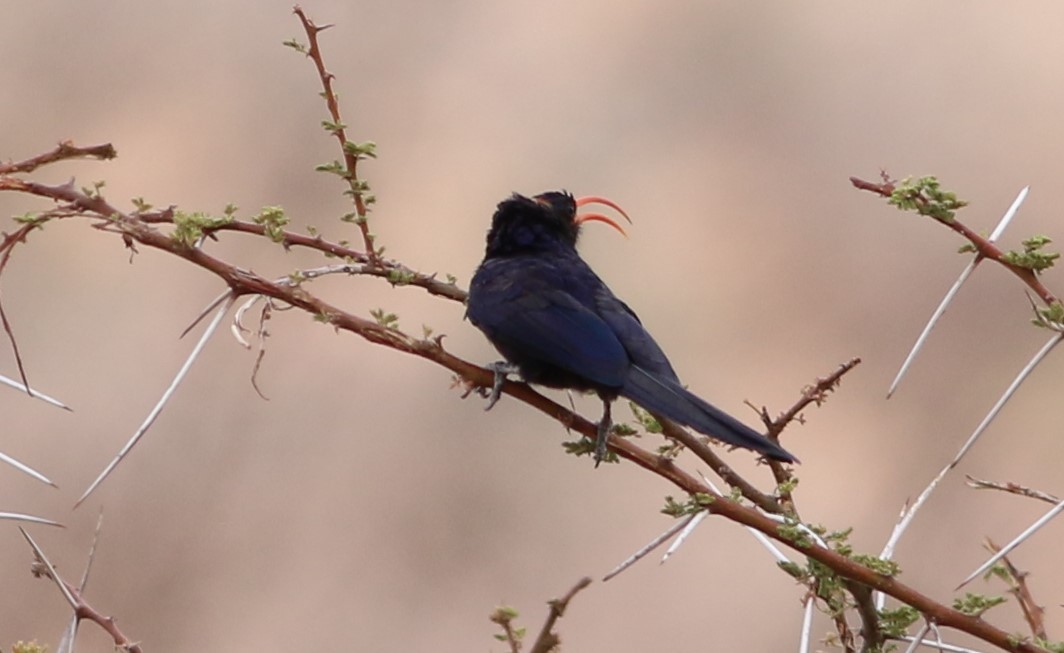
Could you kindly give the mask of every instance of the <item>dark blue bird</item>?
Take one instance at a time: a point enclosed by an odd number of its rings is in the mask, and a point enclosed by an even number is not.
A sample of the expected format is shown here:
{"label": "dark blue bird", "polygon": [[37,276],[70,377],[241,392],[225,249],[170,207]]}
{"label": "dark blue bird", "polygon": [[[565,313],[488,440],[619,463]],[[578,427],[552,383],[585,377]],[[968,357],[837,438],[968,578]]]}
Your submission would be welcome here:
{"label": "dark blue bird", "polygon": [[606,204],[628,217],[616,204],[596,196],[577,199],[565,192],[549,192],[530,198],[516,194],[498,205],[487,238],[486,256],[474,275],[469,291],[467,315],[507,360],[490,366],[497,373],[488,409],[497,401],[506,374],[518,371],[526,382],[552,387],[596,392],[605,405],[596,443],[596,464],[604,457],[611,424],[610,404],[621,395],[653,413],[690,427],[723,442],[753,450],[782,462],[797,461],[782,447],[685,389],[662,350],[626,303],[618,299],[577,253],[576,246],[582,221],[595,220],[605,222],[624,232],[617,223],[602,214],[577,213],[578,208],[590,203]]}

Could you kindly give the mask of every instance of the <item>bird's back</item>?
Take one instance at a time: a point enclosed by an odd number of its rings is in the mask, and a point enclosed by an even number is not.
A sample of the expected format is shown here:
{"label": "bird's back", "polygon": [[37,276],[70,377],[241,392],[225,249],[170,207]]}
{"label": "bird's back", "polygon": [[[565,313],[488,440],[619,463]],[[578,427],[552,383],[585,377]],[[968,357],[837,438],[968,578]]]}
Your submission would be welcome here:
{"label": "bird's back", "polygon": [[475,274],[471,284],[467,312],[469,319],[484,332],[504,357],[519,367],[525,380],[547,386],[611,392],[622,387],[630,362],[627,351],[608,321],[597,312],[597,296],[602,291],[609,292],[595,274],[575,253],[557,252],[547,255],[498,257],[485,260]]}

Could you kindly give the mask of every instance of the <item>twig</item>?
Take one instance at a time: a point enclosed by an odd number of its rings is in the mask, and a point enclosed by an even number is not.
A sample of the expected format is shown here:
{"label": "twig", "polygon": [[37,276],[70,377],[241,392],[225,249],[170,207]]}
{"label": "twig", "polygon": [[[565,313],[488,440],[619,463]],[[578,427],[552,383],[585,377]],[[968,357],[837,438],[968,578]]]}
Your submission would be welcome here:
{"label": "twig", "polygon": [[503,636],[498,639],[504,639],[509,647],[510,653],[519,653],[521,648],[521,634],[513,627],[513,620],[517,615],[516,611],[508,607],[497,607],[489,616],[489,620],[498,625],[503,629]]}
{"label": "twig", "polygon": [[318,42],[318,34],[332,25],[319,26],[306,16],[301,7],[297,5],[292,9],[300,19],[309,40],[309,49],[306,54],[315,64],[323,90],[323,96],[332,119],[330,130],[338,140],[342,151],[346,170],[345,174],[358,218],[356,222],[360,230],[369,262],[375,266],[380,260],[367,221],[367,199],[357,174],[357,166],[359,155],[348,140],[346,134],[346,128],[342,120],[338,101],[331,84],[335,78],[333,74],[327,71]]}
{"label": "twig", "polygon": [[[1055,303],[1057,299],[1053,293],[1046,287],[1042,283],[1033,270],[1010,262],[1005,258],[1005,253],[990,240],[976,232],[954,218],[947,222],[939,220],[938,222],[958,233],[970,242],[980,256],[992,260],[1008,269],[1022,281],[1048,305]],[[849,181],[858,189],[875,193],[886,198],[890,198],[896,188],[894,182],[888,180],[881,183],[868,182],[852,176]]]}
{"label": "twig", "polygon": [[20,531],[33,550],[40,567],[34,570],[35,575],[48,577],[57,585],[78,621],[85,619],[94,622],[110,635],[116,648],[127,653],[143,653],[139,644],[129,639],[118,627],[113,617],[104,616],[87,603],[81,595],[80,591],[62,579],[58,574],[55,568],[45,555],[43,551],[26,531],[20,527]]}
{"label": "twig", "polygon": [[859,357],[855,357],[839,365],[837,369],[826,377],[819,377],[810,385],[803,388],[801,397],[794,405],[775,419],[769,418],[767,409],[763,408],[759,411],[768,430],[768,436],[772,439],[778,440],[779,435],[790,422],[794,421],[807,406],[813,402],[819,407],[827,400],[828,396],[838,388],[842,377],[862,362]]}
{"label": "twig", "polygon": [[[0,275],[9,261],[16,244],[26,242],[27,235],[35,229],[40,228],[41,223],[35,221],[24,224],[12,234],[3,234],[4,238],[0,245]],[[36,396],[35,392],[31,389],[16,339],[9,321],[3,307],[2,299],[0,302],[0,323],[10,343],[19,373],[22,389],[32,396]],[[48,158],[49,154],[44,154],[29,160]],[[10,164],[11,166],[30,165],[26,161],[19,164]],[[33,165],[30,170],[37,166]],[[0,182],[4,181],[0,177]]]}
{"label": "twig", "polygon": [[[418,272],[395,260],[379,257],[373,265],[365,253],[340,244],[323,239],[320,235],[310,236],[289,231],[281,231],[277,233],[278,242],[285,248],[298,247],[310,249],[350,262],[342,266],[343,272],[349,274],[371,276],[387,280],[394,285],[419,287],[434,295],[461,303],[466,300],[467,293],[452,282],[437,280],[436,275]],[[267,229],[262,225],[239,220],[203,229],[207,235],[229,231],[258,236],[264,235]],[[173,212],[153,212],[136,216],[146,224],[173,224]]]}
{"label": "twig", "polygon": [[550,609],[546,620],[529,653],[548,653],[556,648],[560,642],[560,638],[552,631],[557,620],[562,617],[569,603],[577,593],[590,585],[592,581],[589,577],[585,577],[578,581],[561,599],[554,599],[548,602]]}
{"label": "twig", "polygon": [[[801,412],[812,403],[821,406],[832,392],[837,390],[843,376],[862,362],[858,356],[840,365],[833,373],[825,377],[816,379],[813,384],[803,388],[801,397],[792,407],[773,420],[769,417],[767,408],[763,407],[757,411],[768,430],[767,437],[771,440],[778,442],[782,431],[793,421],[801,419]],[[779,501],[787,511],[797,514],[791,490],[787,488],[788,483],[793,480],[793,472],[778,461],[770,460],[769,465],[773,473],[779,492]]]}
{"label": "twig", "polygon": [[738,489],[742,496],[763,510],[770,513],[781,513],[783,509],[776,498],[759,490],[751,483],[735,471],[705,442],[703,438],[695,435],[671,421],[655,415],[662,427],[665,436],[681,443],[701,460],[707,464],[719,478],[731,487]]}
{"label": "twig", "polygon": [[966,474],[967,484],[976,489],[993,489],[1037,499],[1048,503],[1055,504],[1062,500],[1057,496],[1011,482],[1002,483],[978,479]]}
{"label": "twig", "polygon": [[0,175],[31,172],[41,166],[63,160],[86,158],[93,158],[101,160],[108,160],[116,157],[117,153],[113,146],[109,143],[85,147],[77,147],[70,141],[61,141],[54,150],[38,155],[17,163],[0,163]]}
{"label": "twig", "polygon": [[844,583],[847,590],[854,599],[856,608],[861,620],[862,653],[882,650],[883,634],[880,627],[879,616],[873,597],[873,592],[869,587],[846,579]]}
{"label": "twig", "polygon": [[19,348],[11,326],[5,311],[4,311],[2,299],[0,299],[0,323],[11,345],[12,350],[21,381],[21,385],[26,389],[26,392],[33,396]]}
{"label": "twig", "polygon": [[[1045,609],[1035,601],[1026,581],[1029,572],[1022,572],[1011,562],[1007,556],[1002,556],[1001,562],[1007,575],[1005,579],[1010,587],[1010,591],[1016,598],[1024,617],[1028,624],[1033,635],[1037,638],[1044,641],[1049,639],[1044,622]],[[1001,549],[988,537],[985,541],[985,547],[993,553],[997,553]]]}

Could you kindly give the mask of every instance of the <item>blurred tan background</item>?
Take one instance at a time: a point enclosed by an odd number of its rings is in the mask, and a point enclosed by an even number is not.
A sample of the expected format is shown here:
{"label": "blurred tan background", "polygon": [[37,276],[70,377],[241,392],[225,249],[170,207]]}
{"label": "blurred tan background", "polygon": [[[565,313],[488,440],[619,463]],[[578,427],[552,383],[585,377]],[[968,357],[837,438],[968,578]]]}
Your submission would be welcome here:
{"label": "blurred tan background", "polygon": [[[824,409],[807,411],[808,425],[787,432],[787,446],[803,459],[799,497],[805,518],[836,528],[854,525],[857,549],[878,553],[900,509],[952,455],[1047,334],[1031,327],[1022,286],[997,268],[978,270],[894,399],[884,400],[887,385],[931,310],[965,264],[952,233],[850,188],[847,176],[935,174],[972,203],[961,219],[987,232],[1024,184],[1033,192],[1003,244],[1037,232],[1063,236],[1057,190],[1064,175],[1064,7],[1054,3],[674,2],[370,2],[307,2],[318,23],[336,23],[322,38],[354,139],[378,141],[380,159],[361,168],[380,198],[372,223],[390,257],[467,282],[482,255],[483,236],[495,203],[510,193],[558,188],[613,197],[636,219],[629,240],[591,228],[582,247],[587,260],[642,317],[694,390],[752,423],[744,398],[778,413],[793,403],[801,387],[854,355],[865,359]],[[316,324],[306,314],[276,313],[259,382],[270,401],[259,400],[249,381],[255,358],[221,330],[142,444],[81,509],[70,507],[146,415],[195,343],[176,336],[222,286],[206,273],[151,250],[130,258],[117,239],[74,222],[49,226],[17,251],[2,280],[3,298],[34,385],[74,406],[73,414],[0,390],[0,449],[50,474],[59,491],[0,468],[0,508],[51,516],[69,527],[31,529],[65,574],[79,576],[101,504],[106,521],[87,597],[151,650],[504,651],[486,617],[497,603],[515,605],[533,634],[542,622],[546,603],[584,575],[599,577],[672,523],[657,512],[672,488],[627,464],[601,468],[562,454],[563,429],[511,400],[484,415],[482,399],[460,401],[445,371]],[[335,180],[312,167],[336,157],[312,64],[280,44],[302,32],[285,2],[7,2],[0,28],[0,158],[25,159],[63,139],[116,144],[117,161],[65,163],[35,175],[48,182],[107,180],[107,196],[217,212],[233,201],[248,215],[265,205],[283,205],[297,230],[313,224],[334,239],[355,237],[336,217],[349,209]],[[619,578],[584,591],[559,625],[568,651],[792,650],[799,630],[801,593],[747,533],[724,521],[710,519],[667,566],[648,559]],[[1039,370],[917,520],[898,552],[906,581],[941,600],[983,559],[982,537],[1006,541],[1046,509],[1028,500],[964,488],[962,474],[1016,481],[1061,493],[1060,354]],[[455,354],[486,363],[496,355],[455,304],[370,279],[345,278],[316,283],[313,288],[350,311],[393,310],[410,333],[430,324]],[[13,524],[0,524],[0,647],[30,637],[55,645],[68,614],[55,588],[29,575],[30,553]],[[1063,638],[1059,521],[1017,552],[1056,637]],[[319,259],[227,235],[212,251],[272,276],[319,264]],[[47,204],[0,195],[4,219]],[[110,651],[102,632],[86,626],[80,651]],[[1011,604],[992,613],[997,624],[1024,630]],[[9,347],[2,345],[0,373],[17,375]],[[749,454],[735,453],[736,466],[751,470]],[[1046,279],[1059,293],[1064,284],[1055,270]]]}

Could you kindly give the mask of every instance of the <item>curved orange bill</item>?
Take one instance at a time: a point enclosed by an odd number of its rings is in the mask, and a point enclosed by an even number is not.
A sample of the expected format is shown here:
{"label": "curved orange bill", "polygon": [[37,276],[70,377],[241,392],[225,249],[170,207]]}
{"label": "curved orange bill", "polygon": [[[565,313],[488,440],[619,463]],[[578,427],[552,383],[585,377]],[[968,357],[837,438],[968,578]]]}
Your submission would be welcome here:
{"label": "curved orange bill", "polygon": [[[578,208],[582,207],[588,204],[599,204],[607,206],[615,210],[619,213],[631,224],[632,220],[620,206],[608,199],[596,196],[588,196],[575,199],[575,203]],[[579,224],[588,221],[598,221],[606,223],[614,228],[627,238],[628,236],[625,230],[614,220],[600,213],[578,213],[574,221]]]}

